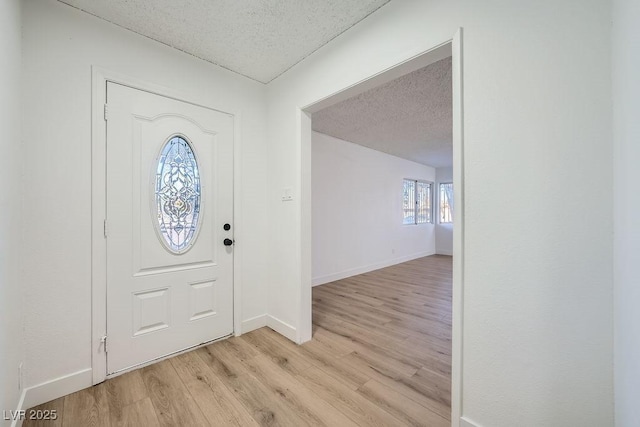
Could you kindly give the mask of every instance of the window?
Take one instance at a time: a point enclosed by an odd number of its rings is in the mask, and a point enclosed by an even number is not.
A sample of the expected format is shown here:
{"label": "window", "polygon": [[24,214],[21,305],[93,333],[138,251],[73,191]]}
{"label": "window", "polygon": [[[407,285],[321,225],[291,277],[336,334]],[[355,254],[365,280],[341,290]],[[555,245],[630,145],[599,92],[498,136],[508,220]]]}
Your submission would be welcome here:
{"label": "window", "polygon": [[403,224],[413,224],[432,223],[432,184],[427,182],[415,180],[405,179],[403,181]]}
{"label": "window", "polygon": [[440,218],[439,216],[440,223],[452,223],[453,211],[453,183],[441,183],[439,190],[439,204]]}
{"label": "window", "polygon": [[201,192],[199,170],[195,155],[189,142],[181,136],[174,136],[165,143],[156,164],[154,184],[155,196],[155,209],[154,216],[157,216],[157,226],[163,242],[170,251],[176,254],[184,253],[190,248],[197,231],[199,221],[201,205]]}

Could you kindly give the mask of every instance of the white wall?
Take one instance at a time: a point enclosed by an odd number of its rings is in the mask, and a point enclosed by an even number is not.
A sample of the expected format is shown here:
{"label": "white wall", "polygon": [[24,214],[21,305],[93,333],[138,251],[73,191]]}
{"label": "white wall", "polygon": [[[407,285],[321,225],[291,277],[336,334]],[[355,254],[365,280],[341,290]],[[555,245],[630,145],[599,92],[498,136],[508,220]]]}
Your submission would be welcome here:
{"label": "white wall", "polygon": [[[20,244],[21,239],[20,226],[20,211],[22,187],[20,166],[24,164],[21,140],[21,76],[21,0],[5,0],[0,3],[0,88],[0,127],[2,134],[0,141],[0,180],[2,187],[0,194],[0,259],[0,409],[8,411],[17,409],[20,393],[18,386],[18,367],[24,355],[24,347],[22,329],[22,287],[18,278],[19,253],[16,249]],[[2,425],[8,425],[8,421],[1,420]]]}
{"label": "white wall", "polygon": [[[306,239],[312,233],[302,214],[302,158],[299,109],[451,38],[458,27],[464,27],[464,109],[465,225],[463,383],[462,416],[480,426],[604,426],[613,424],[612,341],[612,212],[610,203],[593,203],[612,189],[610,33],[611,5],[607,0],[508,2],[500,0],[448,2],[408,0],[389,3],[268,85],[269,143],[269,221],[271,226],[269,268],[269,313],[297,330],[303,321],[299,303],[308,290],[302,288]],[[281,188],[293,187],[294,202],[280,202]]]}
{"label": "white wall", "polygon": [[200,60],[103,21],[53,0],[24,1],[23,134],[25,156],[18,162],[25,170],[24,222],[23,285],[26,290],[25,320],[28,384],[32,386],[91,367],[91,66],[95,65],[175,90],[223,109],[227,108],[241,113],[242,175],[241,185],[243,216],[239,219],[243,234],[235,236],[242,247],[242,320],[266,314],[265,276],[267,251],[265,207],[266,148],[265,143],[265,91],[263,85]]}
{"label": "white wall", "polygon": [[632,0],[614,0],[613,5],[613,109],[614,131],[614,258],[615,298],[614,302],[615,322],[615,379],[616,427],[630,427],[640,425],[640,405],[638,405],[640,393],[640,266],[640,222],[637,217],[640,210],[640,192],[637,187],[640,182],[640,84],[638,80],[640,73],[640,3]]}
{"label": "white wall", "polygon": [[436,215],[435,236],[436,246],[436,253],[444,255],[453,255],[453,223],[445,223],[443,224],[439,223],[439,208],[440,204],[439,195],[439,183],[449,183],[453,182],[453,167],[448,167],[446,168],[436,168],[436,192],[437,196]]}
{"label": "white wall", "polygon": [[312,207],[313,229],[312,234],[313,274],[313,284],[318,285],[435,253],[434,224],[402,225],[402,192],[403,178],[408,178],[435,182],[435,168],[409,161],[323,134],[312,132]]}

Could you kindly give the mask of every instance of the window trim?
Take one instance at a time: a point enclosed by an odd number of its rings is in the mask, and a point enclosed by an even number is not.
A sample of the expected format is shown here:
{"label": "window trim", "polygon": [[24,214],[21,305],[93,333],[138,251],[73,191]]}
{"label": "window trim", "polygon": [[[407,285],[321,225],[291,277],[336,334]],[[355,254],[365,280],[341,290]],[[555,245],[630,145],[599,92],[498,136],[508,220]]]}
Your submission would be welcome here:
{"label": "window trim", "polygon": [[438,182],[438,224],[453,224],[454,220],[453,217],[453,212],[452,210],[450,214],[451,216],[451,221],[447,221],[443,222],[441,212],[442,200],[441,196],[442,192],[441,187],[443,185],[451,185],[452,187],[452,192],[453,190],[453,181],[448,181],[444,182]]}
{"label": "window trim", "polygon": [[[414,184],[414,214],[413,216],[414,220],[410,223],[406,223],[404,217],[402,219],[402,225],[405,226],[419,225],[434,224],[434,188],[435,184],[434,182],[422,179],[403,178],[403,190],[406,181],[413,182]],[[429,208],[427,211],[429,215],[427,222],[417,222],[418,218],[418,183],[427,184],[429,187],[429,195],[428,199],[429,203]]]}

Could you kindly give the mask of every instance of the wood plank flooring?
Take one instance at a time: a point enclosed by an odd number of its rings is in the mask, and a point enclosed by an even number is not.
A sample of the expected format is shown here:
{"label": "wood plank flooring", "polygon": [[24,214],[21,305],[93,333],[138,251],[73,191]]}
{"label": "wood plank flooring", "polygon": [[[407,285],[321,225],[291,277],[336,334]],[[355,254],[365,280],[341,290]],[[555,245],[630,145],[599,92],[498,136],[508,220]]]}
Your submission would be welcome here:
{"label": "wood plank flooring", "polygon": [[313,288],[313,340],[299,347],[268,328],[264,328],[198,349],[123,375],[34,408],[56,410],[59,417],[54,421],[25,421],[24,426],[298,426],[450,426],[451,320],[451,256],[430,256]]}

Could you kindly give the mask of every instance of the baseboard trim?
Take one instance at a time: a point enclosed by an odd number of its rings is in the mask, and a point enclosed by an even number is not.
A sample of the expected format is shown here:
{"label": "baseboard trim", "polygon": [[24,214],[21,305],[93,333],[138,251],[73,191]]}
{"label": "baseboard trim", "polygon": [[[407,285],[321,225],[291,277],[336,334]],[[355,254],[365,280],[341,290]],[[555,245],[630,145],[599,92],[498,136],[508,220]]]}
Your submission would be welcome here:
{"label": "baseboard trim", "polygon": [[[18,410],[25,410],[86,388],[92,386],[92,370],[89,368],[64,376],[24,389],[18,405]],[[16,420],[10,426],[17,427],[23,423]]]}
{"label": "baseboard trim", "polygon": [[264,314],[264,315],[257,316],[243,321],[241,323],[241,329],[240,334],[244,334],[260,328],[268,325],[267,324],[268,315]]}
{"label": "baseboard trim", "polygon": [[465,417],[461,417],[460,420],[460,427],[480,427],[480,425],[473,422],[467,418]]}
{"label": "baseboard trim", "polygon": [[317,286],[339,280],[356,275],[365,273],[398,264],[427,256],[434,255],[435,251],[426,251],[412,254],[384,261],[339,272],[323,276],[312,278],[312,286]]}
{"label": "baseboard trim", "polygon": [[267,322],[266,326],[277,332],[295,343],[297,340],[297,330],[292,326],[270,315],[267,315]]}
{"label": "baseboard trim", "polygon": [[436,254],[441,255],[453,256],[453,252],[452,251],[440,250],[442,251],[437,251]]}

